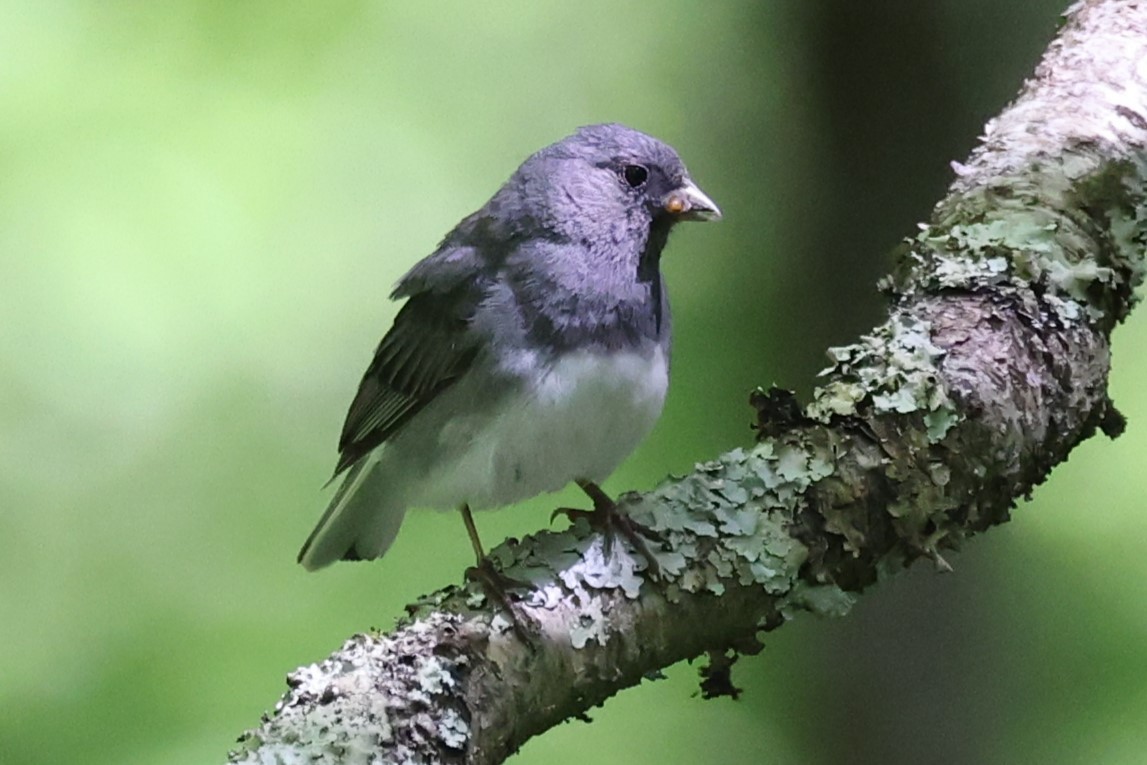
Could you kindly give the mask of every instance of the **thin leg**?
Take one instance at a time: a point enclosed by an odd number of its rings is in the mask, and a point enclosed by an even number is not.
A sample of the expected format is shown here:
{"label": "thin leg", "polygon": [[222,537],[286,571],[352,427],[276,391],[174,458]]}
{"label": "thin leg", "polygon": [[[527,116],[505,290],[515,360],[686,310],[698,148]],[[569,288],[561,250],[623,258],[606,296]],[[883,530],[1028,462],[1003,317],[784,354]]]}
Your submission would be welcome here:
{"label": "thin leg", "polygon": [[461,505],[460,510],[476,557],[477,565],[481,566],[486,559],[486,556],[482,547],[471,511],[468,504],[465,503]]}
{"label": "thin leg", "polygon": [[459,507],[476,557],[476,565],[466,570],[465,574],[467,578],[478,583],[490,598],[498,602],[509,615],[515,632],[522,641],[530,644],[531,640],[530,631],[525,627],[526,616],[520,612],[507,592],[511,588],[530,588],[530,583],[512,578],[495,568],[491,560],[485,555],[469,505],[465,503]]}
{"label": "thin leg", "polygon": [[594,505],[594,510],[609,513],[616,512],[617,508],[616,503],[595,483],[591,481],[578,479],[576,482],[581,489],[589,496]]}

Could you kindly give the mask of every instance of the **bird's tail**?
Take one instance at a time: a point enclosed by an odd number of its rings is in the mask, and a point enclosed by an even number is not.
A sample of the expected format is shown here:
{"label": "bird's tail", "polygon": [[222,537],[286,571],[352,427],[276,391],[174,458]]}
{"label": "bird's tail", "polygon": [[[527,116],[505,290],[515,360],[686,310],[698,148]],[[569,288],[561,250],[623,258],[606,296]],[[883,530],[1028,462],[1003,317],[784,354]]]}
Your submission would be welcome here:
{"label": "bird's tail", "polygon": [[392,543],[402,522],[406,506],[388,490],[393,482],[385,480],[377,458],[372,455],[354,464],[347,473],[322,517],[300,550],[297,561],[311,572],[340,560],[370,560],[382,556]]}

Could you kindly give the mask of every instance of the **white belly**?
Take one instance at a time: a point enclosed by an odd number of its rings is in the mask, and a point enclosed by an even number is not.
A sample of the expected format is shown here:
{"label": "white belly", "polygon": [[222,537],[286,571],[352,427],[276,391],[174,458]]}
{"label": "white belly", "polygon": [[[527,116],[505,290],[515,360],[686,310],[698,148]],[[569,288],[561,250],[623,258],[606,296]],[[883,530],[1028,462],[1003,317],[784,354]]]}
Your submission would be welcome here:
{"label": "white belly", "polygon": [[668,362],[660,346],[637,352],[607,354],[587,352],[572,353],[553,365],[541,380],[499,408],[494,416],[454,418],[440,433],[443,450],[456,455],[431,471],[410,498],[410,505],[449,509],[467,501],[475,509],[497,507],[561,488],[575,479],[601,481],[609,475],[649,433],[662,411],[668,384]]}

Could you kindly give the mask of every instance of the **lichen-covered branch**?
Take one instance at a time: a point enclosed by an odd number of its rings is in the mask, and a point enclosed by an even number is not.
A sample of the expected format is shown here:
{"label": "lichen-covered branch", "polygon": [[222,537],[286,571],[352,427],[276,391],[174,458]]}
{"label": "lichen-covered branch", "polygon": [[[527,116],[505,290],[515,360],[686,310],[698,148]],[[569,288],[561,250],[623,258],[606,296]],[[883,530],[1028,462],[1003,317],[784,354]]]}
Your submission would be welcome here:
{"label": "lichen-covered branch", "polygon": [[[813,402],[803,410],[781,391],[757,394],[760,440],[751,448],[734,450],[646,494],[623,497],[627,512],[659,532],[666,544],[655,552],[661,576],[648,576],[645,560],[618,543],[611,550],[581,521],[564,534],[543,532],[493,551],[507,573],[534,583],[519,605],[534,635],[524,642],[505,616],[474,588],[449,587],[426,598],[394,632],[354,636],[328,659],[290,674],[290,690],[260,726],[244,734],[230,760],[245,763],[499,763],[531,736],[584,711],[651,672],[691,656],[755,651],[759,631],[777,628],[798,610],[843,614],[863,587],[923,556],[944,567],[943,551],[1008,517],[1011,508],[1081,441],[1100,429],[1114,436],[1122,424],[1106,394],[1110,331],[1133,307],[1147,236],[1147,2],[1090,0],[1071,7],[1065,26],[1015,103],[993,120],[927,225],[903,244],[897,270],[883,285],[890,298],[889,320],[853,345],[829,351],[834,362]],[[722,692],[724,661],[717,660],[705,688]]]}

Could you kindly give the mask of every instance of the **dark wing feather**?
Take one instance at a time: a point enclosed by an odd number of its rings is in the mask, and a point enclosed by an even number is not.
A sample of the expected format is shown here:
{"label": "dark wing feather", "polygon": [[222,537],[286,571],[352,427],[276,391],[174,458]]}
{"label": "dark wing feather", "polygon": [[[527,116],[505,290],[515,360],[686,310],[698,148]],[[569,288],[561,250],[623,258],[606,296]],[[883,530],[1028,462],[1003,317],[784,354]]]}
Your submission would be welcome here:
{"label": "dark wing feather", "polygon": [[468,329],[468,321],[475,304],[471,291],[460,286],[448,292],[425,291],[411,296],[399,312],[391,328],[380,343],[351,404],[339,441],[340,456],[335,471],[336,476],[389,438],[416,413],[459,378],[471,365],[478,351],[479,341]]}

